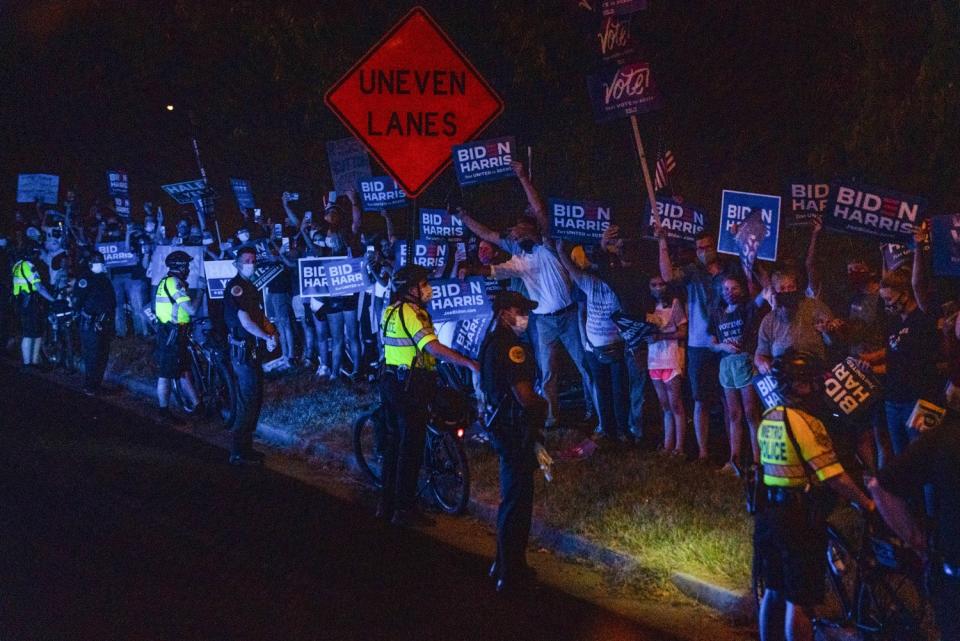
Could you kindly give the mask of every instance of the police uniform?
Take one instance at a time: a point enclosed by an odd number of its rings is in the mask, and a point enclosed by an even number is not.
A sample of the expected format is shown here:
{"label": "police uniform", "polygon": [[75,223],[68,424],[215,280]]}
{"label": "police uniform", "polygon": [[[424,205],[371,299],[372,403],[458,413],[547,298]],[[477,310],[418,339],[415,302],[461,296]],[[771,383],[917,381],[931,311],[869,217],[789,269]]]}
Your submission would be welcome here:
{"label": "police uniform", "polygon": [[261,294],[250,281],[237,274],[226,284],[223,305],[224,322],[228,333],[232,368],[237,380],[237,401],[235,418],[231,430],[233,434],[231,449],[231,458],[249,456],[253,454],[252,440],[257,424],[263,397],[263,368],[257,353],[256,338],[243,327],[238,316],[239,311],[245,311],[254,323],[263,328],[271,326],[264,315]]}
{"label": "police uniform", "polygon": [[532,517],[534,490],[533,472],[538,468],[535,450],[546,416],[545,404],[539,409],[525,411],[516,399],[512,389],[515,384],[526,381],[533,385],[536,377],[536,362],[511,328],[498,323],[482,344],[479,358],[481,366],[481,387],[488,407],[495,416],[489,427],[491,442],[500,458],[500,491],[501,499],[497,519],[497,558],[490,575],[506,584],[521,581],[526,570],[525,552],[528,541]]}
{"label": "police uniform", "polygon": [[42,312],[38,288],[41,283],[41,278],[36,266],[30,260],[24,259],[16,262],[12,268],[13,284],[13,292],[20,318],[21,334],[24,338],[41,338],[43,334]]}
{"label": "police uniform", "polygon": [[187,368],[187,344],[191,319],[190,314],[183,306],[191,304],[186,284],[176,276],[168,275],[159,282],[155,295],[155,314],[159,322],[155,359],[160,378],[177,379]]}
{"label": "police uniform", "polygon": [[388,519],[395,510],[401,512],[412,508],[422,459],[428,418],[428,406],[436,385],[436,359],[424,350],[429,343],[438,340],[429,314],[417,304],[405,301],[397,301],[384,310],[381,326],[385,366],[379,385],[386,418],[386,436],[382,475],[383,488],[379,512]]}
{"label": "police uniform", "polygon": [[804,410],[777,406],[766,412],[758,431],[765,490],[765,504],[756,516],[754,543],[765,584],[768,588],[781,593],[786,601],[808,607],[821,603],[824,595],[826,564],[826,539],[825,512],[813,498],[812,487],[844,473],[823,422]]}
{"label": "police uniform", "polygon": [[80,328],[81,350],[84,366],[82,387],[85,392],[92,393],[100,387],[108,360],[110,344],[114,331],[113,327],[116,304],[113,288],[109,277],[105,273],[97,274],[87,271],[76,281],[76,305],[80,318]]}

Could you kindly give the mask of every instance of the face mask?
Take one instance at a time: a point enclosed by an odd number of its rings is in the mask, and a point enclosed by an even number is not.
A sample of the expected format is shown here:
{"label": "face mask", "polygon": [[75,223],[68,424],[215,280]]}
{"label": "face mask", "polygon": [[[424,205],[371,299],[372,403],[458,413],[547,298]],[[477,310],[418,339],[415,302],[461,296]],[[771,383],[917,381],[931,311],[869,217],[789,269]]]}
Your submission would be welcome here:
{"label": "face mask", "polygon": [[240,242],[243,243],[247,242],[250,238],[250,235],[247,233],[239,233],[237,237]]}
{"label": "face mask", "polygon": [[517,315],[514,320],[513,324],[511,326],[514,332],[519,335],[526,331],[528,327],[529,323],[529,315]]}
{"label": "face mask", "polygon": [[95,274],[99,274],[104,272],[105,267],[103,263],[91,263],[90,268],[91,272]]}
{"label": "face mask", "polygon": [[776,300],[778,307],[783,307],[789,309],[795,309],[801,301],[803,297],[803,293],[798,291],[791,292],[781,292],[776,294]]}
{"label": "face mask", "polygon": [[204,246],[208,246],[213,244],[213,238],[209,236],[204,236],[202,239],[202,243]]}
{"label": "face mask", "polygon": [[178,236],[182,237],[186,237],[187,236],[189,232],[189,228],[183,227],[179,227],[178,226],[177,231]]}
{"label": "face mask", "polygon": [[519,245],[520,249],[525,253],[532,253],[536,245],[535,241],[529,239],[525,239],[521,241],[520,240]]}
{"label": "face mask", "polygon": [[244,263],[239,266],[238,271],[241,276],[248,279],[251,278],[255,270],[255,264],[249,263]]}
{"label": "face mask", "polygon": [[697,258],[701,265],[705,266],[712,262],[716,259],[716,254],[711,248],[706,250],[701,250],[697,251]]}
{"label": "face mask", "polygon": [[742,296],[738,294],[737,295],[725,293],[722,295],[724,302],[728,305],[733,305],[737,304],[741,302]]}
{"label": "face mask", "polygon": [[905,307],[904,300],[899,299],[890,303],[885,303],[884,307],[887,312],[891,314],[902,314]]}
{"label": "face mask", "polygon": [[429,285],[425,285],[420,288],[420,297],[421,301],[425,303],[430,301],[433,298],[432,289]]}
{"label": "face mask", "polygon": [[39,240],[40,236],[40,232],[36,228],[30,227],[32,228],[28,228],[26,234],[29,239],[34,240]]}
{"label": "face mask", "polygon": [[60,241],[56,239],[48,239],[45,243],[45,248],[49,251],[54,251],[60,248]]}
{"label": "face mask", "polygon": [[149,223],[149,222],[145,224],[145,231],[148,233],[152,233],[155,231],[156,227],[155,223]]}

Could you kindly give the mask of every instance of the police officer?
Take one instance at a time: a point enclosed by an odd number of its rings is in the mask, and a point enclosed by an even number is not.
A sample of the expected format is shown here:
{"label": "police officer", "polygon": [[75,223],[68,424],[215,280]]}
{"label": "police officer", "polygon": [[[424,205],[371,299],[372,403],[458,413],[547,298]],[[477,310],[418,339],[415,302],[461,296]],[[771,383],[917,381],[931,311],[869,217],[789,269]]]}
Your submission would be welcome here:
{"label": "police officer", "polygon": [[239,248],[234,262],[239,272],[226,284],[223,308],[224,320],[228,333],[232,367],[237,380],[237,403],[235,419],[232,427],[233,437],[229,462],[235,465],[258,463],[262,460],[262,455],[253,449],[252,440],[261,408],[263,392],[263,368],[257,353],[257,339],[266,341],[268,351],[273,352],[277,346],[277,331],[264,314],[261,295],[251,281],[255,270],[256,250],[251,246]]}
{"label": "police officer", "polygon": [[116,300],[110,279],[106,272],[104,256],[99,252],[93,252],[89,259],[89,266],[78,278],[75,291],[76,301],[75,305],[80,317],[80,329],[81,349],[84,366],[82,385],[83,394],[94,396],[99,389],[102,381],[109,354],[110,343],[114,332],[114,318],[116,307]]}
{"label": "police officer", "polygon": [[159,418],[170,425],[183,425],[182,421],[173,415],[168,408],[172,381],[179,378],[182,392],[191,404],[197,404],[197,397],[188,373],[188,365],[186,349],[192,318],[197,311],[187,292],[187,282],[192,258],[190,254],[178,250],[170,253],[164,261],[169,273],[159,282],[155,295],[154,310],[158,323],[155,359],[158,370],[157,394],[159,407]]}
{"label": "police officer", "polygon": [[43,318],[40,297],[50,302],[55,299],[43,284],[37,267],[40,256],[40,245],[33,240],[26,240],[23,245],[22,258],[15,263],[12,268],[13,292],[16,307],[19,313],[21,328],[21,349],[24,368],[40,366],[40,360],[43,331]]}
{"label": "police officer", "polygon": [[534,487],[533,473],[538,467],[538,459],[549,465],[549,458],[540,442],[547,409],[546,401],[534,392],[536,365],[534,359],[518,338],[527,328],[530,312],[538,305],[514,291],[501,291],[496,294],[493,303],[496,326],[483,342],[480,352],[481,387],[488,412],[488,426],[492,443],[500,458],[500,503],[497,520],[497,554],[489,575],[496,580],[496,589],[501,592],[516,587],[530,575],[525,554],[532,518]]}
{"label": "police officer", "polygon": [[823,601],[826,569],[826,537],[825,514],[813,497],[823,484],[837,494],[872,511],[873,503],[853,481],[840,464],[824,424],[810,413],[820,397],[823,368],[813,355],[790,349],[773,361],[772,373],[786,402],[767,411],[758,430],[763,478],[762,506],[756,515],[754,541],[755,551],[766,588],[760,606],[760,641],[787,638],[793,641],[812,640],[811,608]]}
{"label": "police officer", "polygon": [[386,418],[386,433],[383,469],[383,490],[377,512],[378,518],[389,519],[395,525],[403,526],[430,525],[433,521],[413,508],[424,444],[428,417],[427,408],[436,385],[436,358],[479,372],[479,363],[441,344],[437,337],[430,317],[425,307],[432,296],[432,290],[427,281],[431,271],[418,265],[407,265],[394,273],[392,303],[384,311],[380,327],[383,340],[385,365],[379,385]]}

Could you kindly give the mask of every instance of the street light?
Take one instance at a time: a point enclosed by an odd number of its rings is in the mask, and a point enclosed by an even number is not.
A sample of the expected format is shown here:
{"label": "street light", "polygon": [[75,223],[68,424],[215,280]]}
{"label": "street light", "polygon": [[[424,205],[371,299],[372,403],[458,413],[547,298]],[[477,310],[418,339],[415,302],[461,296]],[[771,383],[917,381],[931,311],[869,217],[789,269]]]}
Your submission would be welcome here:
{"label": "street light", "polygon": [[174,105],[172,104],[167,104],[166,107],[165,107],[168,112],[170,112],[174,111]]}

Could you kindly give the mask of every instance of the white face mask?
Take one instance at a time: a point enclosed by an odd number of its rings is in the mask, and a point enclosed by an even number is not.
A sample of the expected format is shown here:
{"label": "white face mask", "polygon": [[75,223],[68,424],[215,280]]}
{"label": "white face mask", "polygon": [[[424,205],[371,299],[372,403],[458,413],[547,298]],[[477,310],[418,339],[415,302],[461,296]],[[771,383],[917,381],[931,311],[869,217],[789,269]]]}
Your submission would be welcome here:
{"label": "white face mask", "polygon": [[247,242],[250,238],[250,235],[247,233],[242,233],[237,235],[237,237],[240,242],[243,243]]}
{"label": "white face mask", "polygon": [[248,279],[252,276],[255,270],[255,264],[251,263],[244,263],[239,266],[238,271],[241,276]]}
{"label": "white face mask", "polygon": [[155,223],[146,223],[144,228],[147,233],[152,233],[155,231],[156,227]]}
{"label": "white face mask", "polygon": [[105,269],[105,265],[102,263],[91,263],[90,267],[91,273],[98,274],[103,273]]}
{"label": "white face mask", "polygon": [[432,287],[428,284],[420,287],[420,295],[421,301],[425,303],[431,300],[433,296],[432,291]]}
{"label": "white face mask", "polygon": [[514,322],[511,327],[517,335],[519,335],[526,331],[529,325],[529,315],[517,315],[514,320]]}

